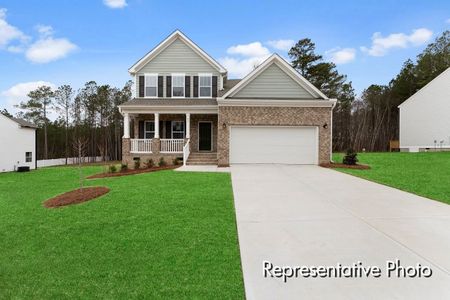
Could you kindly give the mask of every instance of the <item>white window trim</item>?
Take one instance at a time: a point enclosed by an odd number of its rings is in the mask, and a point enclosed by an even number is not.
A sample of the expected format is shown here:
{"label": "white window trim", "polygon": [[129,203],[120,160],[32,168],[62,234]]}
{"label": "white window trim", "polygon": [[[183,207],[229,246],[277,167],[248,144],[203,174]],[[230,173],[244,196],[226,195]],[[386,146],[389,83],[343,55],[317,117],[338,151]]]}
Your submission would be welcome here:
{"label": "white window trim", "polygon": [[[151,131],[149,131],[145,128],[147,128],[146,124],[149,123],[154,123],[156,122],[152,120],[146,120],[148,121],[144,121],[144,137],[142,138],[147,139],[146,136],[147,131],[149,133],[153,132],[155,136],[155,130]],[[155,124],[154,124],[154,128],[155,128]],[[151,138],[150,138],[148,139],[153,139]]]}
{"label": "white window trim", "polygon": [[[212,74],[210,73],[198,73],[198,98],[212,98],[212,87],[213,89],[212,80]],[[210,90],[210,95],[208,96],[199,96],[201,95],[200,92],[201,85],[200,84],[200,77],[210,77],[210,83],[211,81]],[[207,86],[202,86],[205,87]]]}
{"label": "white window trim", "polygon": [[[171,94],[172,98],[185,98],[185,73],[172,73],[171,76]],[[173,78],[174,76],[181,77],[183,77],[182,84],[183,82],[183,96],[174,96],[173,89],[174,91],[174,82]]]}
{"label": "white window trim", "polygon": [[[171,138],[174,139],[173,134],[174,133],[173,128],[173,123],[176,122],[180,122],[184,123],[183,129],[182,133],[183,131],[183,139],[186,135],[186,122],[182,120],[177,120],[173,121],[172,119],[171,124]],[[180,133],[178,130],[177,133]]]}
{"label": "white window trim", "polygon": [[[156,73],[144,73],[144,98],[158,98],[158,74]],[[155,96],[147,96],[146,93],[147,82],[146,81],[147,76],[152,76],[156,77],[156,92]]]}
{"label": "white window trim", "polygon": [[[26,151],[25,154],[25,162],[27,163],[31,163],[33,160],[33,156],[32,151]],[[29,156],[30,160],[28,161],[27,162],[28,155],[27,157],[27,153],[30,153],[30,158]]]}

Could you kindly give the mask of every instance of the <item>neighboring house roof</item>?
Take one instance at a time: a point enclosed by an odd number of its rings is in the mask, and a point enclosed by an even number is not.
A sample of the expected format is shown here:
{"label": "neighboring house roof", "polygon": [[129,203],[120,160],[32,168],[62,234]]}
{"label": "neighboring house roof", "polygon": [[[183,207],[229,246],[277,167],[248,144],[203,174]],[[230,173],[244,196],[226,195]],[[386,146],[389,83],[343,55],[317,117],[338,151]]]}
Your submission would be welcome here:
{"label": "neighboring house roof", "polygon": [[223,74],[227,73],[227,70],[197,45],[179,30],[176,30],[164,40],[149,52],[142,58],[133,65],[129,70],[130,74],[134,74],[137,72],[149,62],[177,39],[181,40],[192,49],[201,57],[213,67]]}
{"label": "neighboring house roof", "polygon": [[[398,106],[398,108],[400,108],[406,104],[410,103],[416,99],[423,93],[428,89],[433,88],[433,86],[442,80],[444,80],[443,85],[449,87],[450,87],[450,67],[437,76],[423,87]],[[448,78],[446,81],[446,76],[448,76]]]}
{"label": "neighboring house roof", "polygon": [[32,123],[22,119],[18,118],[11,117],[12,120],[16,122],[22,127],[34,128],[38,128],[38,126]]}
{"label": "neighboring house roof", "polygon": [[21,126],[22,127],[29,128],[33,128],[35,129],[39,127],[34,124],[25,120],[19,118],[9,117],[5,115],[1,114],[0,114],[9,119],[15,122]]}
{"label": "neighboring house roof", "polygon": [[232,97],[234,95],[255,79],[255,78],[270,66],[275,63],[288,75],[298,83],[302,87],[311,94],[311,98],[320,98],[325,100],[329,100],[329,98],[302,76],[287,62],[281,57],[277,54],[273,54],[250,73],[227,92],[222,95],[222,98]]}

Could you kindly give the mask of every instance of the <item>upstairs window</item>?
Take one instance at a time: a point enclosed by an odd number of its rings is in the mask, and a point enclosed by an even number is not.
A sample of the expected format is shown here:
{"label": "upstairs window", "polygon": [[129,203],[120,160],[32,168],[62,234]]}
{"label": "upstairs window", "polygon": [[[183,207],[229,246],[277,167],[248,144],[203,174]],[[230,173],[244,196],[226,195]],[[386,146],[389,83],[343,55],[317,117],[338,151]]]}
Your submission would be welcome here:
{"label": "upstairs window", "polygon": [[172,74],[172,97],[185,97],[185,75],[183,74]]}
{"label": "upstairs window", "polygon": [[154,138],[155,132],[155,126],[154,121],[145,121],[144,132],[144,138],[146,139],[150,139]]}
{"label": "upstairs window", "polygon": [[184,137],[185,130],[184,125],[184,121],[172,121],[172,139],[183,139]]}
{"label": "upstairs window", "polygon": [[32,162],[32,152],[26,152],[25,155],[25,162]]}
{"label": "upstairs window", "polygon": [[145,97],[157,97],[157,90],[158,86],[157,84],[158,78],[157,74],[145,74]]}
{"label": "upstairs window", "polygon": [[212,97],[212,75],[210,74],[199,74],[199,97],[210,98]]}

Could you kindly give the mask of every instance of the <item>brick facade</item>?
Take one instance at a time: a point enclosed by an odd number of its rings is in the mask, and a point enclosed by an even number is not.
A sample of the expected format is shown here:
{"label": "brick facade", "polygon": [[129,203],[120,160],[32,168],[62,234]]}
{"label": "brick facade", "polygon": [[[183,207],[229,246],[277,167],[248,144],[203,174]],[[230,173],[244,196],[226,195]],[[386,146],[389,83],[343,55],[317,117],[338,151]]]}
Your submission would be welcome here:
{"label": "brick facade", "polygon": [[[332,109],[319,107],[314,108],[294,107],[254,107],[232,106],[220,106],[218,118],[219,129],[218,144],[218,152],[219,166],[229,166],[229,132],[230,126],[237,125],[268,125],[291,126],[317,126],[319,129],[319,163],[327,163],[330,161],[331,149],[331,117]],[[326,128],[323,127],[327,124]]]}

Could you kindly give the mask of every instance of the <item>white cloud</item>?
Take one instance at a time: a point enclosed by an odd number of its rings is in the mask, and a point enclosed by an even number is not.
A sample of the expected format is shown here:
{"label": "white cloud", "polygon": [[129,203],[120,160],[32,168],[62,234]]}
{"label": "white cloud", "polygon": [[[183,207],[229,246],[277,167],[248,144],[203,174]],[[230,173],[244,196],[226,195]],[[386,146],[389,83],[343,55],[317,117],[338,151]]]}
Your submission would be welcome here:
{"label": "white cloud", "polygon": [[326,56],[327,55],[331,61],[338,65],[339,64],[345,64],[355,60],[356,56],[356,50],[353,48],[347,48],[339,49],[341,48],[336,48],[325,52]]}
{"label": "white cloud", "polygon": [[241,78],[245,76],[263,61],[270,55],[270,51],[259,42],[251,42],[253,43],[232,46],[227,49],[227,53],[230,56],[219,58],[219,62],[228,70],[230,78]]}
{"label": "white cloud", "polygon": [[38,32],[39,33],[41,37],[45,37],[52,36],[54,32],[54,31],[52,26],[39,24],[35,27]]}
{"label": "white cloud", "polygon": [[60,59],[65,57],[77,49],[79,48],[67,39],[65,38],[54,38],[53,35],[54,31],[52,26],[44,25],[37,25],[35,28],[39,35],[39,39],[29,46],[25,54],[26,58],[30,61],[34,63],[46,63]]}
{"label": "white cloud", "polygon": [[27,94],[31,91],[36,89],[41,86],[49,86],[53,89],[57,88],[53,83],[45,81],[34,81],[30,82],[19,83],[0,93],[0,96],[4,99],[5,107],[10,113],[14,113],[19,110],[13,106],[18,105],[20,102],[28,100]]}
{"label": "white cloud", "polygon": [[7,23],[6,18],[7,9],[0,8],[0,49],[5,49],[10,52],[15,53],[20,53],[24,52],[27,59],[35,63],[46,63],[63,58],[78,48],[78,47],[66,38],[53,38],[54,31],[51,26],[42,24],[35,26],[35,28],[39,35],[37,40],[30,44],[30,38],[17,28]]}
{"label": "white cloud", "polygon": [[[4,48],[8,49],[8,47],[11,43],[15,42],[20,44],[25,43],[28,39],[28,37],[21,31],[17,28],[9,24],[6,20],[6,16],[7,10],[4,8],[0,8],[0,48]],[[14,47],[19,47],[17,46],[11,46]]]}
{"label": "white cloud", "polygon": [[103,0],[103,3],[107,6],[113,9],[123,8],[128,5],[127,4],[126,0]]}
{"label": "white cloud", "polygon": [[367,53],[372,56],[382,56],[386,55],[389,49],[402,48],[407,48],[413,46],[418,46],[423,44],[429,41],[433,34],[431,30],[424,28],[420,28],[412,31],[413,32],[409,35],[402,33],[396,33],[383,37],[380,32],[374,33],[372,37],[372,44],[370,48],[365,47],[361,47],[362,51]]}
{"label": "white cloud", "polygon": [[244,56],[249,57],[258,57],[265,56],[271,53],[270,52],[270,51],[259,42],[252,42],[252,43],[240,45],[233,46],[228,48],[227,51],[228,54],[235,54]]}
{"label": "white cloud", "polygon": [[230,78],[243,78],[249,73],[256,67],[266,59],[267,59],[269,55],[266,56],[246,58],[244,59],[229,57],[219,58],[219,62],[228,70]]}
{"label": "white cloud", "polygon": [[289,51],[293,45],[294,45],[295,41],[290,39],[281,39],[279,40],[272,40],[267,42],[268,45],[275,49],[285,51]]}
{"label": "white cloud", "polygon": [[79,48],[67,39],[63,38],[56,38],[50,37],[41,38],[34,43],[27,49],[25,54],[27,59],[35,63],[46,63],[60,59],[65,57],[69,54]]}

